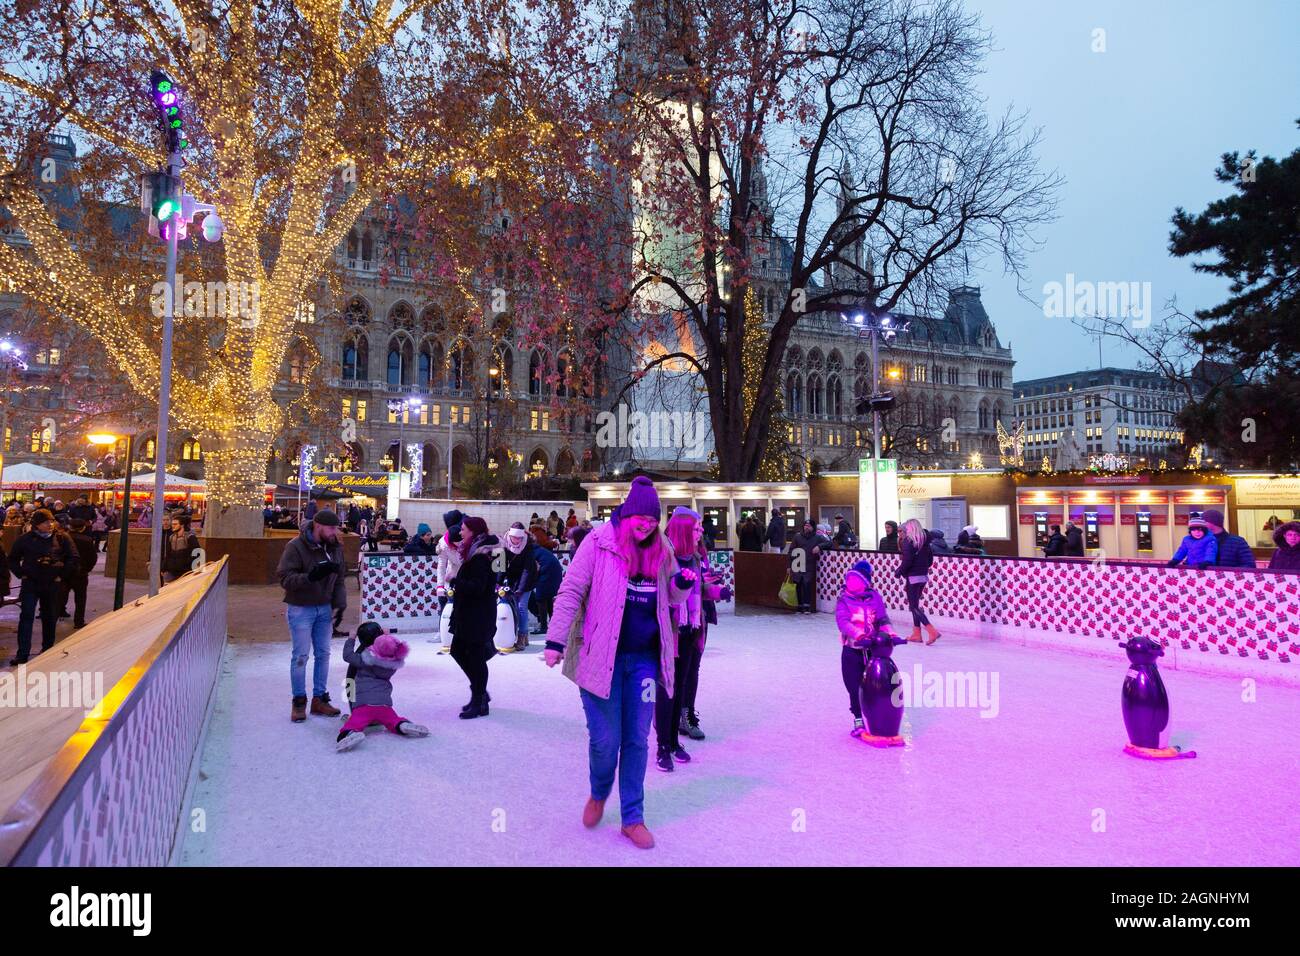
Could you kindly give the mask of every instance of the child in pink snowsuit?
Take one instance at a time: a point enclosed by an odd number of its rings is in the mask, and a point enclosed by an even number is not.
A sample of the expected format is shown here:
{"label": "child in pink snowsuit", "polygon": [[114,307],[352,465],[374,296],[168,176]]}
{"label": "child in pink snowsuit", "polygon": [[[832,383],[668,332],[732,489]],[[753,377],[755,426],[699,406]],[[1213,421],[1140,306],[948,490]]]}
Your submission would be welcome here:
{"label": "child in pink snowsuit", "polygon": [[337,737],[336,748],[339,752],[351,749],[364,740],[364,729],[374,723],[381,723],[391,732],[416,738],[429,735],[429,729],[398,715],[392,705],[392,676],[402,667],[409,652],[409,646],[391,634],[385,633],[376,622],[366,622],[359,627],[355,638],[350,638],[344,643],[343,658],[349,665],[347,676],[347,697],[351,705],[351,712]]}

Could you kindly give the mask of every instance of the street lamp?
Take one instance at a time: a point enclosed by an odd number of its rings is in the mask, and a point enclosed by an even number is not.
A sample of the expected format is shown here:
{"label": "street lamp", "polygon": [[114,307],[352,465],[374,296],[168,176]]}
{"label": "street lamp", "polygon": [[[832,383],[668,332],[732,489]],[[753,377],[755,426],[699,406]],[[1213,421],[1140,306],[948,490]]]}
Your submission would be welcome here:
{"label": "street lamp", "polygon": [[493,366],[488,369],[489,381],[486,402],[487,414],[485,447],[485,466],[489,466],[492,457],[491,440],[491,405],[493,397],[493,393],[497,387],[497,380],[501,373],[499,367]]}
{"label": "street lamp", "polygon": [[[875,470],[881,455],[881,431],[880,414],[894,405],[895,398],[892,392],[880,392],[879,340],[883,337],[887,340],[893,339],[899,332],[907,332],[910,327],[910,321],[871,308],[851,315],[841,314],[840,318],[853,335],[870,337],[872,360],[872,394],[865,399],[858,400],[854,410],[859,416],[869,409],[872,414],[873,460],[872,482],[873,496],[873,520],[879,516],[878,478]],[[889,374],[890,380],[900,380],[901,372],[897,369],[892,369]]]}
{"label": "street lamp", "polygon": [[124,602],[124,592],[130,506],[130,496],[134,447],[133,434],[129,432],[122,436],[109,432],[90,433],[86,437],[91,443],[100,446],[114,445],[123,436],[126,441],[126,462],[125,469],[123,506],[119,515],[120,527],[119,547],[115,575],[114,610],[120,609]]}
{"label": "street lamp", "polygon": [[14,370],[26,371],[28,365],[22,358],[23,352],[8,339],[2,339],[0,343],[0,362],[4,367],[4,391],[0,405],[0,488],[2,488],[3,473],[5,462],[5,449],[3,439],[8,432],[9,398]]}

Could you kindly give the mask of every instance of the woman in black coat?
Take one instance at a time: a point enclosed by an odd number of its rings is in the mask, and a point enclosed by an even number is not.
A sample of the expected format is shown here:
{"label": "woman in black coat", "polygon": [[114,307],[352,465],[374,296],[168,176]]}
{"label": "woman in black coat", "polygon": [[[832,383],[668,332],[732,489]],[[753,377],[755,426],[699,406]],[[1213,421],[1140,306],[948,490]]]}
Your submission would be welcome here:
{"label": "woman in black coat", "polygon": [[933,560],[929,534],[916,519],[909,519],[903,526],[902,532],[899,536],[900,546],[900,564],[897,574],[905,579],[905,592],[914,625],[909,641],[920,643],[922,626],[926,631],[931,645],[941,636],[920,606],[921,598]]}
{"label": "woman in black coat", "polygon": [[470,719],[488,715],[490,696],[487,691],[488,673],[487,663],[497,652],[495,644],[498,575],[494,568],[494,555],[499,549],[498,539],[489,533],[486,523],[481,517],[470,516],[463,518],[460,546],[464,560],[454,582],[453,605],[450,620],[450,630],[453,637],[450,654],[470,680],[471,701],[461,709],[460,719]]}

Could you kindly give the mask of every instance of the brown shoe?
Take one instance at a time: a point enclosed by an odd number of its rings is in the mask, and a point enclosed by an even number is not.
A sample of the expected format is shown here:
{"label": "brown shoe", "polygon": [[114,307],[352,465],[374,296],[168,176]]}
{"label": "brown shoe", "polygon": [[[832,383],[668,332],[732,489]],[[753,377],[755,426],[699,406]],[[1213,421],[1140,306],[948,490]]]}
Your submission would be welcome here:
{"label": "brown shoe", "polygon": [[927,645],[931,645],[937,641],[941,635],[932,624],[926,625],[926,630],[929,638],[926,642]]}
{"label": "brown shoe", "polygon": [[622,833],[640,849],[652,849],[655,845],[654,838],[644,823],[638,823],[631,826],[622,826]]}
{"label": "brown shoe", "polygon": [[332,717],[336,717],[340,715],[341,711],[330,703],[328,693],[319,697],[312,697],[310,711],[312,715]]}
{"label": "brown shoe", "polygon": [[301,722],[305,721],[307,714],[307,699],[304,697],[296,697],[292,699],[291,722]]}
{"label": "brown shoe", "polygon": [[602,819],[605,800],[598,800],[590,796],[584,808],[582,819],[584,826],[588,828],[594,828]]}
{"label": "brown shoe", "polygon": [[922,641],[921,632],[921,628],[919,627],[914,627],[908,638],[908,642],[920,643]]}

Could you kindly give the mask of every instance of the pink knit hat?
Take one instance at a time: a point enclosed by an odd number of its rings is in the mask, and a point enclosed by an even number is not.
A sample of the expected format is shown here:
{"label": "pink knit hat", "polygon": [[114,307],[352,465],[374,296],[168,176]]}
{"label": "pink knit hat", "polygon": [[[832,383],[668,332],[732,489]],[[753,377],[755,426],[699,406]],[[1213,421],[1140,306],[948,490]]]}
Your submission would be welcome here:
{"label": "pink knit hat", "polygon": [[401,664],[409,653],[409,645],[402,641],[392,634],[385,633],[377,637],[369,649],[374,658],[381,663]]}

